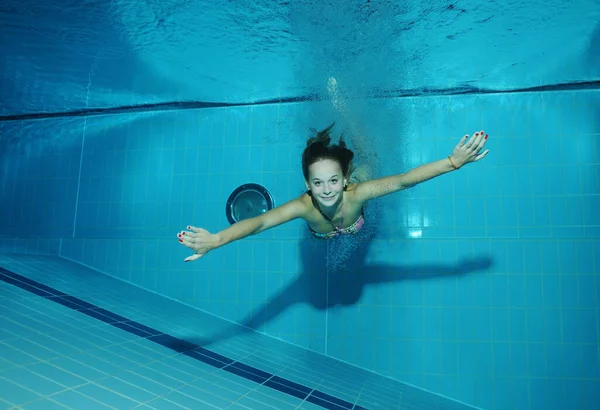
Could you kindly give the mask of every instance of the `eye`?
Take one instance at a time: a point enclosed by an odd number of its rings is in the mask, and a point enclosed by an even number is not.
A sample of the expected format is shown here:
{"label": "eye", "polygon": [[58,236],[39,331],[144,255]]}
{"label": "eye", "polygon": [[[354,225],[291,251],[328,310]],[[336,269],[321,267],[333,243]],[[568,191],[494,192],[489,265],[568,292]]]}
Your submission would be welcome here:
{"label": "eye", "polygon": [[337,181],[339,180],[336,179],[332,180],[332,184],[333,182],[334,184],[338,182]]}
{"label": "eye", "polygon": [[320,182],[314,182],[315,187],[316,186],[319,186]]}

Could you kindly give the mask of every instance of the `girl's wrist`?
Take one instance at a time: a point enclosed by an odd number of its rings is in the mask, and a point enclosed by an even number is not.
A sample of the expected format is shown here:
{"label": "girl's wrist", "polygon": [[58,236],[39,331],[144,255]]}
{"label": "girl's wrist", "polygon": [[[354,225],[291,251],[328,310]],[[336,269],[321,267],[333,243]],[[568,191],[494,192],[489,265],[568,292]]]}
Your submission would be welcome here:
{"label": "girl's wrist", "polygon": [[450,156],[449,154],[448,159],[451,165],[454,170],[458,170],[462,165],[454,158],[453,158],[451,154]]}

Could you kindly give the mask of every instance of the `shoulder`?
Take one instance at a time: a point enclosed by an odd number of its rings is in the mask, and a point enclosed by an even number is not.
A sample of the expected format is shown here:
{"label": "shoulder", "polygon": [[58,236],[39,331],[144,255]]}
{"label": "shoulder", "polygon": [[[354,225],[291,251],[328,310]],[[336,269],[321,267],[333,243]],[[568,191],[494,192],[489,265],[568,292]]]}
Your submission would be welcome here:
{"label": "shoulder", "polygon": [[390,194],[404,189],[402,182],[403,178],[403,174],[399,174],[370,180],[353,184],[353,196],[355,201],[364,203],[370,200]]}
{"label": "shoulder", "polygon": [[263,231],[290,221],[297,218],[301,218],[306,220],[309,210],[306,200],[304,197],[309,195],[304,194],[299,197],[291,200],[258,216],[261,226],[259,232]]}
{"label": "shoulder", "polygon": [[288,214],[293,214],[294,217],[306,219],[306,215],[312,210],[313,206],[312,201],[309,195],[305,192],[297,197],[273,209],[274,210],[278,210],[284,212]]}
{"label": "shoulder", "polygon": [[353,183],[349,184],[346,190],[346,194],[348,198],[348,199],[352,204],[354,206],[358,207],[362,207],[365,202],[366,202],[360,195],[360,190],[357,190],[358,186],[362,183],[359,182],[357,183]]}
{"label": "shoulder", "polygon": [[305,192],[298,197],[292,200],[292,201],[296,202],[299,209],[301,210],[303,219],[306,219],[307,215],[312,211],[314,207],[311,196],[306,192]]}
{"label": "shoulder", "polygon": [[288,209],[288,210],[293,212],[295,216],[301,218],[306,219],[306,217],[310,212],[313,208],[312,200],[309,194],[305,192],[304,193],[280,206]]}

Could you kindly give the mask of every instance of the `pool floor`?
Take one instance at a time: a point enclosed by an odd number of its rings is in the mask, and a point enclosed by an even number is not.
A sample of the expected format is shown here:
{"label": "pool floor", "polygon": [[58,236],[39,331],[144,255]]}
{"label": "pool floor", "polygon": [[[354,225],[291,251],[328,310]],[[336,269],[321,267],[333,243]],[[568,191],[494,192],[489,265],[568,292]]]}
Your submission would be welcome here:
{"label": "pool floor", "polygon": [[201,342],[206,335],[235,327],[230,322],[132,285],[60,257],[0,253],[0,409],[133,409],[296,409],[371,410],[412,409],[467,410],[471,407],[255,332],[240,332],[234,336],[206,343]]}

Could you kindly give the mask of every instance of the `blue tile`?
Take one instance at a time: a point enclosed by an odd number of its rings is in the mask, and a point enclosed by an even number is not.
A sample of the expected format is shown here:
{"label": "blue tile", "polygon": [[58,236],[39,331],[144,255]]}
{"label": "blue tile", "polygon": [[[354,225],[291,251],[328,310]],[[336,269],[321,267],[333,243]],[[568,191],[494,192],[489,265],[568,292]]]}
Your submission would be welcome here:
{"label": "blue tile", "polygon": [[490,276],[490,285],[493,290],[491,293],[491,306],[505,307],[509,305],[509,291],[507,275],[503,274],[495,274]]}
{"label": "blue tile", "polygon": [[[128,370],[116,376],[116,379],[133,385],[140,389],[156,396],[163,396],[174,388],[181,384],[180,383],[170,378],[163,378],[172,382],[167,384],[162,383],[162,379],[158,377],[151,377],[157,374],[153,371],[146,372],[144,368],[139,368],[138,370],[142,375]],[[97,383],[105,385],[101,380]],[[139,394],[142,395],[141,391]]]}
{"label": "blue tile", "polygon": [[518,341],[522,342],[527,340],[527,310],[518,308],[514,308],[510,310],[510,329],[511,341]]}
{"label": "blue tile", "polygon": [[183,394],[192,398],[196,400],[200,400],[207,403],[220,409],[227,408],[232,402],[230,398],[223,397],[219,394],[217,390],[210,389],[213,385],[201,385],[203,384],[189,385],[189,384],[178,389],[177,392]]}
{"label": "blue tile", "polygon": [[456,308],[449,307],[442,310],[441,313],[441,338],[444,340],[457,340],[458,324],[458,313]]}
{"label": "blue tile", "polygon": [[596,379],[597,380],[583,380],[579,381],[580,386],[582,386],[582,396],[584,401],[583,410],[596,410],[597,405],[600,401],[600,380]]}
{"label": "blue tile", "polygon": [[94,399],[79,393],[74,390],[67,390],[52,396],[52,399],[65,406],[69,408],[78,408],[82,409],[86,408],[93,409],[110,409],[110,407]]}
{"label": "blue tile", "polygon": [[[211,409],[213,408],[218,409],[219,407],[214,406],[210,403],[204,400],[200,399],[196,399],[187,395],[181,393],[177,391],[172,391],[165,396],[165,399],[169,400],[187,408],[207,409]],[[152,405],[153,401],[149,404]]]}
{"label": "blue tile", "polygon": [[229,408],[227,409],[234,410],[245,410],[249,409],[248,407],[240,405],[236,403],[234,403],[230,405],[232,406],[227,407]]}
{"label": "blue tile", "polygon": [[0,357],[0,372],[4,371],[4,370],[13,368],[17,366],[17,365],[10,362]]}
{"label": "blue tile", "polygon": [[[0,343],[0,356],[4,358],[11,363],[18,366],[22,366],[38,362],[41,360],[24,352],[23,352],[12,347],[5,343]],[[14,340],[19,340],[17,339],[11,339]]]}
{"label": "blue tile", "polygon": [[530,373],[528,366],[529,359],[528,356],[528,345],[525,343],[512,343],[510,347],[511,347],[511,354],[510,358],[511,368],[511,372],[513,377],[527,377]]}
{"label": "blue tile", "polygon": [[78,352],[79,350],[74,347],[52,337],[44,335],[38,335],[27,338],[32,342],[38,345],[44,346],[46,348],[54,352],[59,356],[65,356],[73,354]]}
{"label": "blue tile", "polygon": [[3,399],[14,405],[18,405],[32,401],[41,398],[41,396],[34,392],[9,381],[4,378],[0,378],[0,391],[3,392]]}
{"label": "blue tile", "polygon": [[105,404],[114,408],[132,408],[137,404],[139,404],[132,400],[93,383],[90,383],[79,387],[73,390],[77,392],[93,398]]}
{"label": "blue tile", "polygon": [[47,360],[54,358],[59,356],[59,353],[55,352],[44,347],[40,345],[33,343],[26,339],[15,339],[7,341],[3,343],[10,346],[15,349],[34,357],[38,359],[38,361]]}
{"label": "blue tile", "polygon": [[473,319],[474,321],[474,334],[475,340],[482,340],[487,341],[491,339],[492,333],[491,313],[490,309],[484,308],[478,308],[474,313]]}
{"label": "blue tile", "polygon": [[598,344],[598,335],[596,330],[594,324],[597,320],[597,316],[596,311],[587,309],[589,310],[578,310],[578,343],[594,344]]}
{"label": "blue tile", "polygon": [[579,331],[579,313],[577,310],[567,309],[563,309],[561,312],[562,339],[564,343],[578,343],[580,338]]}
{"label": "blue tile", "polygon": [[63,357],[52,360],[50,363],[51,364],[83,378],[92,381],[105,377],[110,374],[113,374],[117,368],[103,361],[92,356],[84,355],[75,356],[76,359],[85,361],[85,364],[73,359],[69,357]]}
{"label": "blue tile", "polygon": [[582,368],[575,377],[580,378],[593,379],[597,379],[600,375],[600,359],[598,350],[597,345],[586,344],[584,345],[580,345],[581,353],[581,358]]}
{"label": "blue tile", "polygon": [[525,289],[526,295],[526,303],[528,307],[539,308],[543,307],[544,294],[543,279],[542,275],[531,274],[526,277]]}
{"label": "blue tile", "polygon": [[64,410],[65,408],[64,406],[50,399],[44,398],[45,399],[38,400],[29,404],[22,406],[23,409],[30,410]]}
{"label": "blue tile", "polygon": [[563,410],[570,407],[571,405],[575,406],[572,408],[582,408],[577,406],[577,400],[578,396],[566,398],[565,391],[566,380],[559,380],[547,379],[546,382],[546,405],[545,409],[552,410]]}
{"label": "blue tile", "polygon": [[72,374],[52,365],[45,363],[38,363],[27,366],[27,369],[36,373],[42,376],[55,382],[70,388],[78,386],[87,383],[87,381],[77,376]]}
{"label": "blue tile", "polygon": [[249,388],[222,378],[217,376],[210,377],[210,374],[194,381],[189,385],[210,393],[226,400],[232,403],[248,393],[254,386]]}

